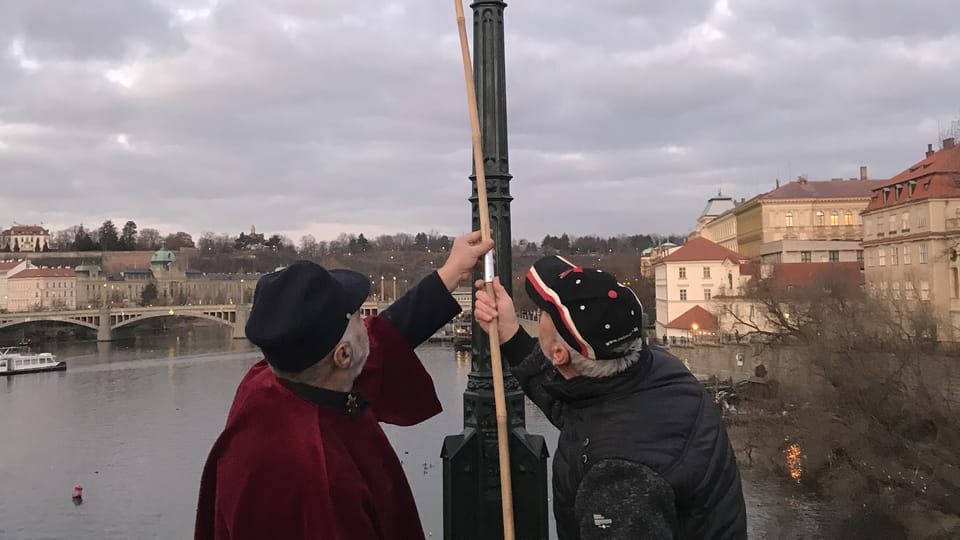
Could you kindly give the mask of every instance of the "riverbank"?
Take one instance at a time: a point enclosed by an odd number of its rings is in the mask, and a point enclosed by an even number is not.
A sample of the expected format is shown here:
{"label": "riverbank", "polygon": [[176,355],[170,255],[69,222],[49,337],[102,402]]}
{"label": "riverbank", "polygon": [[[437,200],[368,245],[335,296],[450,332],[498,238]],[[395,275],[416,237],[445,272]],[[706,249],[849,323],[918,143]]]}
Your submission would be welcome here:
{"label": "riverbank", "polygon": [[728,432],[742,470],[786,479],[823,502],[824,506],[832,509],[835,522],[830,525],[837,537],[925,540],[943,540],[960,538],[960,516],[957,511],[958,470],[956,464],[937,456],[934,443],[913,448],[914,460],[904,459],[904,448],[886,448],[869,436],[870,422],[865,420],[847,420],[818,403],[810,402],[798,405],[766,400],[741,405],[737,413],[726,417]]}

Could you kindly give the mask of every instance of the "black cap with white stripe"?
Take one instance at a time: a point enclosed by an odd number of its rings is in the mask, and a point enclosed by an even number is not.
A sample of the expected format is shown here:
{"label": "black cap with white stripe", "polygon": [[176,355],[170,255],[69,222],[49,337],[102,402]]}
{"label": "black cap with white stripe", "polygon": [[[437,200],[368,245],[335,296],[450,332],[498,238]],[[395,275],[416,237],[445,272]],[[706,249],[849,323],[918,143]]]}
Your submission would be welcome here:
{"label": "black cap with white stripe", "polygon": [[642,319],[642,305],[633,290],[617,281],[614,276],[600,269],[580,267],[559,256],[549,256],[538,260],[528,271],[525,284],[528,295],[541,309],[550,315],[562,338],[585,357],[597,360],[621,358],[624,345],[635,341],[641,337]]}

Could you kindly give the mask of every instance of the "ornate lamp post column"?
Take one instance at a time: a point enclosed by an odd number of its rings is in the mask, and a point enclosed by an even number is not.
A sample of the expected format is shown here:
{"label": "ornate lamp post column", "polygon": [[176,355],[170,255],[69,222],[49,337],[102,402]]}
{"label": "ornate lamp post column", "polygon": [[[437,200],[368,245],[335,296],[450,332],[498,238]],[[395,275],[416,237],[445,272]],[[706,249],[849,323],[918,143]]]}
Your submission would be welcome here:
{"label": "ornate lamp post column", "polygon": [[[464,429],[461,434],[445,437],[442,453],[444,468],[444,538],[450,540],[485,540],[503,537],[500,495],[497,430],[488,338],[474,320],[472,331],[472,364],[464,397]],[[472,3],[474,27],[474,72],[482,137],[483,154],[492,234],[495,242],[496,272],[505,288],[512,293],[511,221],[509,183],[511,179],[508,155],[503,13],[507,3],[501,0],[479,0]],[[548,453],[543,437],[529,434],[525,430],[524,397],[517,382],[505,367],[505,384],[510,434],[510,450],[516,539],[546,540],[548,535],[547,471],[546,460]],[[475,169],[472,176],[472,230],[480,229]],[[482,278],[479,272],[474,275],[474,280]]]}

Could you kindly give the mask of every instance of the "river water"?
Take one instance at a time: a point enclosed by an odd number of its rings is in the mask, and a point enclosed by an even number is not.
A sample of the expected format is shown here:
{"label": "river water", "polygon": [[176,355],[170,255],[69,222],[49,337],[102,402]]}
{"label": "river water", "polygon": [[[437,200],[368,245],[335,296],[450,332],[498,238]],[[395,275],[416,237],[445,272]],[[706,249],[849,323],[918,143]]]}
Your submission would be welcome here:
{"label": "river water", "polygon": [[[229,340],[220,328],[198,327],[180,336],[146,335],[126,342],[51,344],[42,348],[68,361],[68,371],[0,377],[0,539],[41,540],[191,539],[200,473],[210,447],[221,430],[238,382],[259,356],[248,342]],[[425,529],[434,538],[442,537],[442,464],[439,457],[443,436],[462,431],[462,394],[470,367],[469,357],[446,346],[425,345],[418,350],[438,389],[444,408],[443,413],[412,428],[384,427],[407,471]],[[821,525],[823,511],[819,504],[789,483],[743,471],[751,538],[794,539],[826,538]],[[544,435],[553,454],[558,433],[528,401],[527,431]],[[70,496],[75,483],[84,485],[83,504],[74,506]]]}

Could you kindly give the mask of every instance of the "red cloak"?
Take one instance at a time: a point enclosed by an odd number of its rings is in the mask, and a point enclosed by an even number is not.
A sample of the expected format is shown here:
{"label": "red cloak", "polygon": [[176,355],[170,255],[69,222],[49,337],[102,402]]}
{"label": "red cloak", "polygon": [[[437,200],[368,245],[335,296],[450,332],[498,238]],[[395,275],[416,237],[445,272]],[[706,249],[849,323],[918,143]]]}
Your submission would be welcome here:
{"label": "red cloak", "polygon": [[195,540],[283,539],[344,540],[423,539],[424,535],[414,499],[401,464],[378,422],[407,426],[427,420],[442,410],[433,382],[406,340],[382,316],[365,318],[371,345],[369,358],[353,389],[370,404],[357,416],[309,401],[282,384],[263,360],[254,365],[240,383],[224,430],[212,448],[202,474],[195,530]]}

